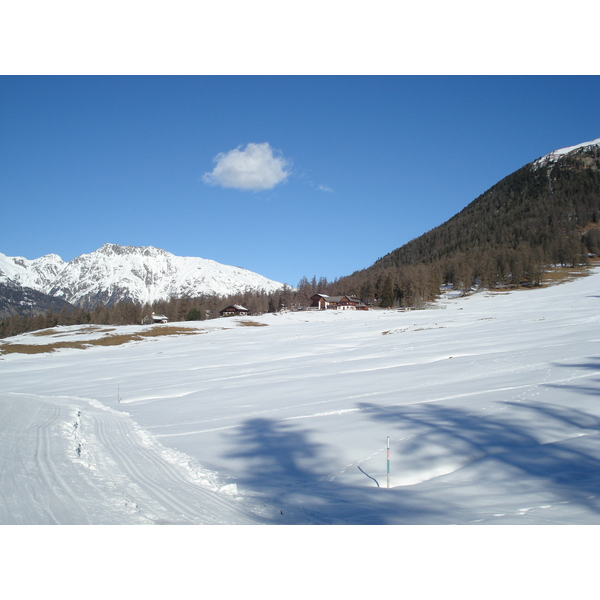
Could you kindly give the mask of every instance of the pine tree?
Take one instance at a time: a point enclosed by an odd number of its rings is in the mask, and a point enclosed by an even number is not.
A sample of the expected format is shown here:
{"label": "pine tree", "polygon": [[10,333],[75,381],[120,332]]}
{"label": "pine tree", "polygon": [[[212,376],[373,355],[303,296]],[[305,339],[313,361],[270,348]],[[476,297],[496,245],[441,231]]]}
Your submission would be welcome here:
{"label": "pine tree", "polygon": [[392,307],[394,304],[394,289],[392,279],[390,275],[386,279],[384,284],[380,301],[380,307]]}
{"label": "pine tree", "polygon": [[185,318],[186,321],[198,321],[202,320],[202,315],[201,311],[197,308],[193,307],[186,313]]}

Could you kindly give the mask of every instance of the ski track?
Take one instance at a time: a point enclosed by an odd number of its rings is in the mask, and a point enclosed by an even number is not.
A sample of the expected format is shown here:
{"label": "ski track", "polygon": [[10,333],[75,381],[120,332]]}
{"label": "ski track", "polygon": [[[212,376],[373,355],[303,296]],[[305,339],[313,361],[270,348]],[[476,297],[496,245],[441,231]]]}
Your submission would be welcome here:
{"label": "ski track", "polygon": [[[152,448],[141,446],[131,434],[129,424],[120,418],[94,418],[94,430],[103,448],[112,448],[113,456],[123,473],[149,496],[155,500],[181,523],[249,523],[253,521],[244,516],[242,512],[233,509],[219,497],[218,493],[212,492],[188,481],[175,466],[168,463]],[[107,424],[114,425],[112,435],[108,434]]]}
{"label": "ski track", "polygon": [[[65,410],[58,405],[43,401],[36,404],[29,423],[24,423],[24,427],[11,430],[4,438],[2,446],[3,456],[1,491],[0,495],[5,501],[0,509],[1,523],[10,523],[59,524],[65,522],[91,523],[84,504],[78,502],[78,492],[69,476],[71,471],[65,467],[64,442],[57,434],[60,423],[65,417]],[[23,502],[23,497],[28,498],[28,502]]]}
{"label": "ski track", "polygon": [[35,424],[31,430],[35,431],[36,442],[34,455],[36,466],[48,495],[47,497],[36,498],[36,503],[40,509],[40,514],[46,513],[51,521],[60,524],[60,516],[56,516],[59,512],[62,505],[67,504],[71,506],[76,502],[76,496],[56,467],[56,460],[55,451],[51,444],[50,433],[58,421],[61,412],[58,406],[53,406],[51,416],[46,420]]}
{"label": "ski track", "polygon": [[126,413],[120,413],[80,398],[50,397],[10,394],[17,410],[21,410],[20,428],[11,432],[0,446],[3,456],[0,460],[0,497],[4,499],[0,511],[0,524],[135,524],[139,523],[172,524],[252,524],[264,522],[264,518],[256,514],[249,499],[220,491],[214,474],[189,464],[189,459],[166,449],[137,427]]}

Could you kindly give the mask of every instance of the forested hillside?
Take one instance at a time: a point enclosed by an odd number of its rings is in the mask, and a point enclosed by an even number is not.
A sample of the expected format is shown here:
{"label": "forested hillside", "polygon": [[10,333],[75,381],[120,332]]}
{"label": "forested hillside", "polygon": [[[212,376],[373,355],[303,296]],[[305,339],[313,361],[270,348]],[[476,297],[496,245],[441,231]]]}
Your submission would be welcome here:
{"label": "forested hillside", "polygon": [[69,311],[72,307],[69,303],[62,299],[48,295],[28,287],[21,287],[10,282],[4,283],[0,282],[0,320],[16,314],[27,316],[32,316],[48,310],[59,312],[64,309]]}
{"label": "forested hillside", "polygon": [[452,284],[469,290],[474,283],[490,288],[509,285],[540,285],[543,272],[549,265],[575,266],[585,263],[589,254],[599,254],[600,245],[600,145],[592,144],[546,161],[541,159],[527,165],[500,181],[448,221],[381,258],[372,266],[339,281],[343,288],[358,290],[362,296],[384,297],[384,303],[410,304],[431,299],[439,292],[439,284]]}

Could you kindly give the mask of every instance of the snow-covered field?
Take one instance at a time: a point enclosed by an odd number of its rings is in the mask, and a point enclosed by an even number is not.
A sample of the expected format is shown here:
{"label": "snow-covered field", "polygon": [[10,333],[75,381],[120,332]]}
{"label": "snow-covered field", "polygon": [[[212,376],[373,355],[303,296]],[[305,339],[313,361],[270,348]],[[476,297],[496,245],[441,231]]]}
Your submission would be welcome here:
{"label": "snow-covered field", "polygon": [[[507,293],[479,293],[466,298],[439,300],[438,309],[418,311],[304,312],[236,318],[180,324],[197,334],[151,337],[120,345],[62,349],[38,354],[7,353],[1,356],[0,524],[600,524],[600,269],[592,275],[549,288]],[[3,342],[42,345],[140,332],[142,327],[59,327],[54,335],[25,334]],[[390,490],[387,486],[387,436],[390,440]]]}
{"label": "snow-covered field", "polygon": [[[595,528],[433,527],[386,527],[81,528],[7,527],[27,524],[600,524],[600,268],[591,276],[544,289],[440,300],[438,309],[421,311],[303,312],[243,319],[178,324],[196,334],[140,338],[123,345],[95,345],[31,354],[0,354],[0,513],[4,589],[12,599],[33,597],[51,590],[84,592],[88,598],[187,597],[206,592],[226,596],[259,591],[261,597],[363,597],[393,591],[412,597],[437,598],[454,589],[462,598],[557,597],[588,594],[595,572]],[[90,341],[152,329],[135,327],[60,328],[50,335],[27,334],[3,341],[8,344],[42,345]],[[390,440],[390,485],[387,489],[387,436]]]}

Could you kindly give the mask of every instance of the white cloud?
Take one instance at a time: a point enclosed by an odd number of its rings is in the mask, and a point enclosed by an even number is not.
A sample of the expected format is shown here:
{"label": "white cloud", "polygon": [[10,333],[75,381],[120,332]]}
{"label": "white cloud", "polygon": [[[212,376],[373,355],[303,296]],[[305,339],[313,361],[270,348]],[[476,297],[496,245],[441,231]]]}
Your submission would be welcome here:
{"label": "white cloud", "polygon": [[323,185],[319,185],[318,187],[317,185],[317,190],[319,190],[325,192],[330,192],[334,191],[328,186]]}
{"label": "white cloud", "polygon": [[240,146],[226,153],[220,153],[214,159],[215,166],[212,172],[203,174],[203,181],[210,185],[219,185],[223,187],[257,191],[271,189],[280,183],[286,180],[289,175],[289,161],[285,159],[266,142],[264,143],[248,143],[244,149]]}

